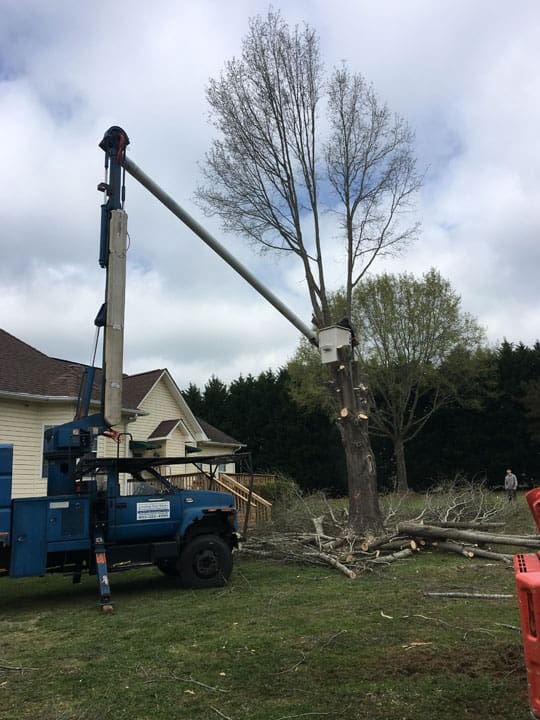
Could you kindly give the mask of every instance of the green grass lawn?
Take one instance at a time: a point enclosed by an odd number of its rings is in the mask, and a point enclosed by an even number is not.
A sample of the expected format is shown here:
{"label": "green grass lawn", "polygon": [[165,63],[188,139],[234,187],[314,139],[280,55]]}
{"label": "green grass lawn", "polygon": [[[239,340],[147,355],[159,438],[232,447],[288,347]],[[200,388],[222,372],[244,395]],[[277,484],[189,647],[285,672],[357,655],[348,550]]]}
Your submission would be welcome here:
{"label": "green grass lawn", "polygon": [[188,592],[151,570],[112,576],[116,612],[112,617],[98,614],[95,582],[89,577],[79,587],[60,577],[1,582],[0,717],[56,720],[92,718],[220,718],[267,720],[301,716],[334,716],[348,718],[527,718],[526,686],[516,601],[430,599],[423,596],[425,590],[479,590],[485,592],[513,592],[513,574],[507,567],[474,561],[464,564],[450,556],[417,557],[353,581],[333,572],[245,560],[237,562],[231,584],[224,590]]}
{"label": "green grass lawn", "polygon": [[[344,718],[374,720],[462,719],[517,720],[529,718],[525,671],[512,569],[502,564],[426,552],[350,581],[336,571],[237,558],[230,584],[224,589],[197,592],[182,590],[156,570],[134,571],[110,576],[116,613],[109,616],[99,614],[96,579],[85,577],[80,585],[72,585],[69,578],[52,577],[0,581],[0,718],[28,720],[122,720],[174,720],[182,718],[193,720],[284,720],[290,718]],[[513,594],[513,600],[462,600],[424,597],[424,592],[453,590]]]}

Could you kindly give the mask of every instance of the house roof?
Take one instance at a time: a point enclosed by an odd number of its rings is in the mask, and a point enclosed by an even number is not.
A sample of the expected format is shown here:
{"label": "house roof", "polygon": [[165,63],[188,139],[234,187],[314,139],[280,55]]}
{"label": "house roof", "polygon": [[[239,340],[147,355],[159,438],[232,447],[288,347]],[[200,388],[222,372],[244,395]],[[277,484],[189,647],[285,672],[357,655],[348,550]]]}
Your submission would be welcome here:
{"label": "house roof", "polygon": [[180,419],[176,419],[172,420],[165,420],[159,423],[152,433],[149,435],[149,439],[163,439],[168,437],[173,430],[177,427],[180,422]]}
{"label": "house roof", "polygon": [[[207,438],[206,442],[218,443],[220,444],[242,446],[240,442],[198,417],[196,419]],[[182,423],[181,419],[162,420],[149,436],[149,440],[165,439],[175,430],[178,425]]]}
{"label": "house roof", "polygon": [[[78,399],[84,365],[48,356],[0,328],[0,394],[38,398]],[[198,423],[208,442],[241,446],[241,443],[203,420],[194,416],[167,370],[157,369],[150,371],[123,377],[123,406],[134,410],[139,407],[154,386],[164,374],[168,382],[175,388],[179,401],[183,404],[192,422]],[[149,438],[166,437],[180,421],[180,419],[161,421]],[[101,394],[101,370],[97,367],[91,399],[99,401]]]}
{"label": "house roof", "polygon": [[200,418],[197,418],[198,421],[208,438],[211,442],[229,445],[241,445],[243,444]]}
{"label": "house roof", "polygon": [[165,371],[162,369],[158,369],[129,376],[124,376],[123,381],[123,401],[125,406],[134,408],[138,407],[149,392]]}
{"label": "house roof", "polygon": [[[56,397],[78,397],[79,389],[84,366],[80,364],[52,358],[34,348],[8,333],[0,328],[0,392],[37,396]],[[100,378],[96,378],[93,395],[97,400],[99,397]]]}
{"label": "house roof", "polygon": [[[82,376],[85,366],[81,364],[50,357],[8,333],[0,328],[0,392],[56,398],[78,398]],[[131,376],[123,375],[123,406],[135,410],[164,371],[160,369]],[[97,367],[92,393],[92,399],[99,401],[101,394],[101,369]]]}

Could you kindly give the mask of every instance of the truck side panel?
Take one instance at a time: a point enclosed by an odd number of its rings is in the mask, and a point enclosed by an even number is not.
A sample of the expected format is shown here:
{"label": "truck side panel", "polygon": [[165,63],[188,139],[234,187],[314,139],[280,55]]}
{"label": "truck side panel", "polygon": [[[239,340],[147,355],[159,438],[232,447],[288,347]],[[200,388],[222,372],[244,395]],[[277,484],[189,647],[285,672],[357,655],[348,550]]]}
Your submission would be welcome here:
{"label": "truck side panel", "polygon": [[46,535],[48,498],[25,498],[13,500],[13,524],[10,575],[14,577],[25,577],[45,574],[46,569],[47,547]]}
{"label": "truck side panel", "polygon": [[47,568],[47,553],[77,551],[89,549],[91,545],[90,534],[90,499],[77,496],[55,496],[57,497],[23,498],[14,500],[12,504],[13,510],[13,527],[10,575],[14,577],[23,577],[43,575]]}
{"label": "truck side panel", "polygon": [[12,475],[13,453],[13,446],[10,444],[0,444],[0,546],[6,546],[10,544],[11,509]]}

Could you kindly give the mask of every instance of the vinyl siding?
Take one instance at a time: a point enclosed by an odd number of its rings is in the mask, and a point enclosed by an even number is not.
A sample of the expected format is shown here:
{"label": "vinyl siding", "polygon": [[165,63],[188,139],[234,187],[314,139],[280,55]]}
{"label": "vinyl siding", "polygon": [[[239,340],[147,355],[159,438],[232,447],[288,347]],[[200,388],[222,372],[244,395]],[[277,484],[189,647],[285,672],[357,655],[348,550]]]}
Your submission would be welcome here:
{"label": "vinyl siding", "polygon": [[24,497],[41,496],[46,494],[46,479],[42,479],[42,467],[43,435],[45,427],[66,422],[72,419],[75,411],[75,404],[62,404],[4,401],[0,403],[0,441],[14,444],[12,497]]}
{"label": "vinyl siding", "polygon": [[[43,434],[47,427],[69,422],[74,418],[76,403],[39,403],[1,400],[0,405],[0,442],[12,443],[14,447],[12,498],[45,496],[47,489],[47,478],[42,478],[43,456]],[[116,456],[117,450],[116,444],[112,439],[102,437],[98,439],[98,456]],[[124,456],[126,443],[120,445],[120,454]],[[124,424],[121,431],[127,430]]]}
{"label": "vinyl siding", "polygon": [[170,419],[170,420],[179,418],[181,414],[181,410],[176,400],[164,381],[160,380],[141,404],[140,409],[149,415],[139,416],[133,425],[131,431],[135,440],[146,440],[161,421]]}
{"label": "vinyl siding", "polygon": [[[149,414],[137,418],[136,422],[132,424],[131,431],[135,440],[147,440],[150,435],[163,420],[180,419],[184,412],[162,378],[151,391],[141,404],[140,408]],[[151,450],[145,453],[145,456],[151,456],[155,451],[161,456],[184,456],[187,437],[184,433],[182,425],[173,432],[171,437],[166,440],[156,440],[162,446],[158,451]],[[180,474],[186,472],[185,466],[181,465],[163,468],[167,474]]]}
{"label": "vinyl siding", "polygon": [[[234,449],[229,446],[214,444],[208,444],[202,443],[201,446],[202,454],[207,455],[227,455],[232,454],[233,450]],[[228,473],[235,473],[236,469],[234,462],[233,463],[225,464],[225,467],[221,471]]]}

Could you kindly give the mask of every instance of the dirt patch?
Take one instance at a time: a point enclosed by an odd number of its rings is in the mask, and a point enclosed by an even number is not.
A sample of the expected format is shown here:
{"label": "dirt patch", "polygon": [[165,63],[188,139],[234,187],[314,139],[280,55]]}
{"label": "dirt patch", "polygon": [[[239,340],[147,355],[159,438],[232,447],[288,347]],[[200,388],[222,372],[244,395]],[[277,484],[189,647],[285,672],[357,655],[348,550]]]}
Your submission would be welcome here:
{"label": "dirt patch", "polygon": [[471,678],[484,677],[488,675],[495,677],[505,677],[512,673],[525,674],[523,652],[521,646],[511,643],[495,643],[486,647],[484,651],[471,653],[462,645],[440,648],[434,645],[408,645],[385,652],[385,665],[390,672],[400,675],[412,676],[417,675],[434,675],[438,674],[467,676]]}

